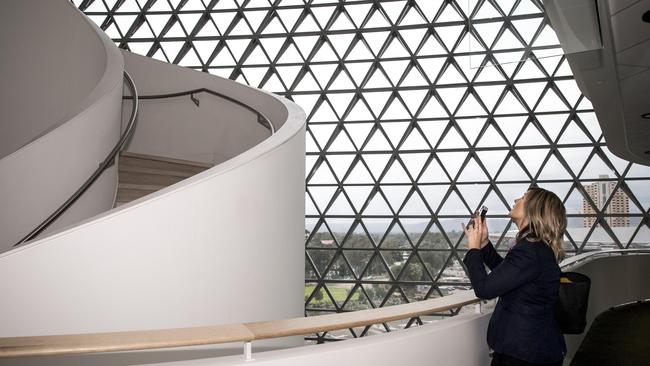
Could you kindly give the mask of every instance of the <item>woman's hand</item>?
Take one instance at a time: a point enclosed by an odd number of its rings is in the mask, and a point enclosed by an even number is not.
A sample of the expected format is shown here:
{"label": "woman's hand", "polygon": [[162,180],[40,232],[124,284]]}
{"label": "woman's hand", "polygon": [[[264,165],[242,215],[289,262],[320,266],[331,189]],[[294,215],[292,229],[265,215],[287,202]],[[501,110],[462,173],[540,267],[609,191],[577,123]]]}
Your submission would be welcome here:
{"label": "woman's hand", "polygon": [[479,214],[478,221],[482,228],[482,232],[480,248],[482,248],[489,243],[489,231],[487,225],[486,220],[483,220]]}
{"label": "woman's hand", "polygon": [[468,249],[479,249],[487,245],[488,241],[488,229],[486,223],[477,212],[474,215],[474,225],[470,225],[466,227],[464,223],[461,224],[466,236],[467,240],[467,245]]}

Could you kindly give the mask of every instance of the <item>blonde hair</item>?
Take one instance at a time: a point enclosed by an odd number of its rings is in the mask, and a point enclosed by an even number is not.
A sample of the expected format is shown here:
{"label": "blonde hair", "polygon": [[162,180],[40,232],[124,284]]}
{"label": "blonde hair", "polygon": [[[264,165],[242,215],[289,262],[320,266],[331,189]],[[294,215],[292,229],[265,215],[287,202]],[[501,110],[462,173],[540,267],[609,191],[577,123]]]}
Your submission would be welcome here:
{"label": "blonde hair", "polygon": [[517,236],[517,240],[527,237],[531,241],[539,241],[543,242],[553,250],[555,257],[558,262],[564,259],[563,238],[567,225],[566,209],[558,196],[554,193],[538,187],[531,187],[526,194],[526,199],[524,203],[524,213],[527,223],[519,232]]}

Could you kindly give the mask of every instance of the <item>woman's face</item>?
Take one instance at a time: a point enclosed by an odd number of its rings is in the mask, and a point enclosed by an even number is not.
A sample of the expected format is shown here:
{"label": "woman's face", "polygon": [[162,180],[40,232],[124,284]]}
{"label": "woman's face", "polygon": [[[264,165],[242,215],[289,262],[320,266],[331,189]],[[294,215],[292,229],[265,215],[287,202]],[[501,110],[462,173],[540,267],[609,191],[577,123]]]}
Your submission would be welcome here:
{"label": "woman's face", "polygon": [[513,208],[512,209],[509,215],[518,226],[521,224],[525,216],[524,210],[526,199],[526,192],[519,198],[515,199]]}

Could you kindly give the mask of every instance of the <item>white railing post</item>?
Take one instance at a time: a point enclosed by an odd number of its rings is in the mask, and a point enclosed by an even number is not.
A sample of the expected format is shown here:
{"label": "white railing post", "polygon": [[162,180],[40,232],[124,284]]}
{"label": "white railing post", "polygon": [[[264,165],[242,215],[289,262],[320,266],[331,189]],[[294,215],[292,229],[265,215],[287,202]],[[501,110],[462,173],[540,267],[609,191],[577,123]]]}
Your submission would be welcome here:
{"label": "white railing post", "polygon": [[244,357],[245,361],[251,361],[255,360],[252,358],[252,343],[251,341],[247,341],[245,342],[244,343]]}

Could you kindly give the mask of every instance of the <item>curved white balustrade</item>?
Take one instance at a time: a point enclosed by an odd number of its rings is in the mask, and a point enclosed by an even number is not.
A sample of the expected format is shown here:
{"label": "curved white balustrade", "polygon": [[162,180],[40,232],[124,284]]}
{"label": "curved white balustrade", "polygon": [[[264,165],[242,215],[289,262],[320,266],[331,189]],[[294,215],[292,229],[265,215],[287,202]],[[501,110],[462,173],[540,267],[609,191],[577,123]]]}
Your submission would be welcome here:
{"label": "curved white balustrade", "polygon": [[[70,197],[92,173],[118,140],[120,131],[123,60],[118,50],[103,32],[87,19],[68,1],[9,0],[0,4],[0,24],[8,29],[0,33],[0,44],[5,55],[0,74],[3,80],[0,101],[3,114],[0,139],[0,253],[8,250]],[[62,216],[45,232],[50,232],[108,210],[112,205],[117,183],[116,169],[111,168]]]}
{"label": "curved white balustrade", "polygon": [[245,361],[241,354],[217,357],[223,352],[204,347],[196,347],[189,349],[171,349],[140,352],[130,352],[7,359],[1,360],[15,366],[60,366],[83,365],[106,366],[147,365],[219,366],[251,364],[269,366],[298,366],[311,365],[315,366],[350,365],[392,365],[427,366],[433,365],[466,366],[480,366],[489,364],[488,350],[485,338],[490,314],[465,314],[410,329],[339,342],[269,351],[253,345],[253,361]]}

